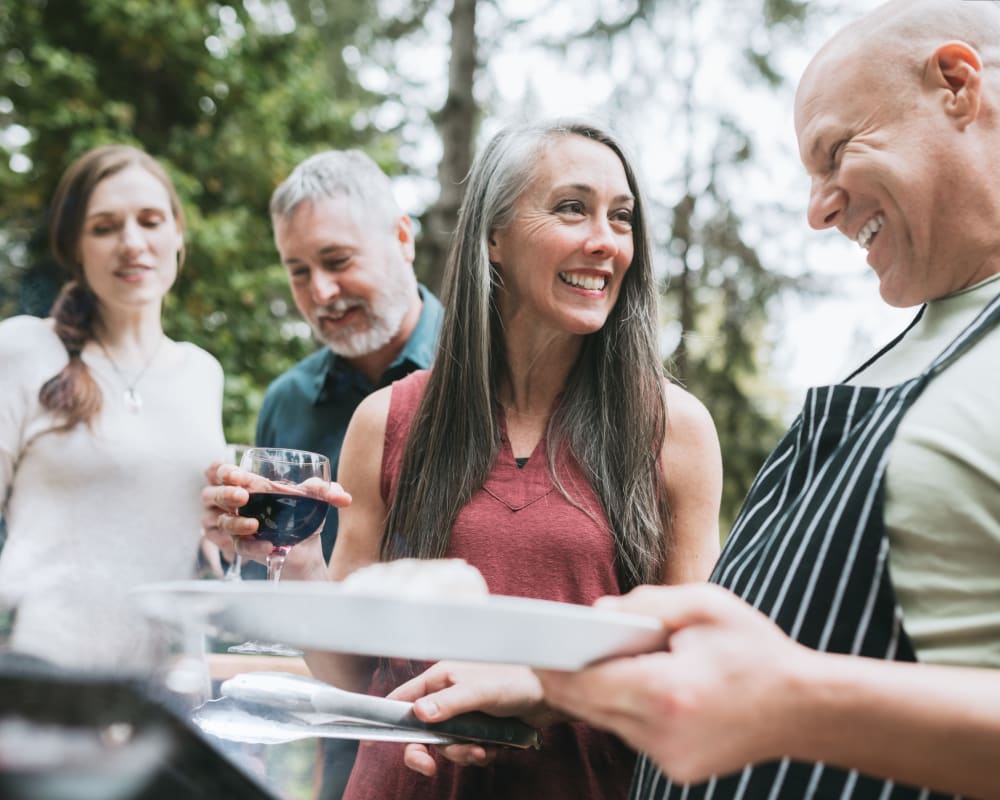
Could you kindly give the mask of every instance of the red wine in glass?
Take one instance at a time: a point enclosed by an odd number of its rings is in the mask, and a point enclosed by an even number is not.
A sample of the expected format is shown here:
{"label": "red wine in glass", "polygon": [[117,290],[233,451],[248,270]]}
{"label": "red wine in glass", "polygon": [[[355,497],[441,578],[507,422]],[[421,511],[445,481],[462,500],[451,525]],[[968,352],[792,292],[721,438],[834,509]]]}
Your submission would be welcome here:
{"label": "red wine in glass", "polygon": [[269,542],[276,548],[288,548],[311,537],[324,522],[328,507],[326,502],[315,498],[281,492],[250,492],[248,503],[239,510],[240,516],[258,519],[258,531],[252,538]]}

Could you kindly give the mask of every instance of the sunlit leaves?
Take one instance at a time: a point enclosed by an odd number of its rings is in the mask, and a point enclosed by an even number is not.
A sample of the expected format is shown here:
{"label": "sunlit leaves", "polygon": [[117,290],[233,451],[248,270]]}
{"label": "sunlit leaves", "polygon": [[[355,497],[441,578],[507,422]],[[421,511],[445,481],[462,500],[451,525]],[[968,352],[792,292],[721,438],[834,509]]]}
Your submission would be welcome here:
{"label": "sunlit leaves", "polygon": [[372,148],[386,168],[396,167],[393,141],[354,123],[358,113],[378,100],[360,86],[340,54],[351,34],[374,13],[373,4],[360,0],[327,7],[324,25],[294,23],[286,4],[259,0],[251,5],[190,0],[64,0],[58,3],[27,0],[0,6],[0,97],[9,99],[9,111],[0,110],[0,125],[21,124],[31,135],[22,152],[32,167],[18,174],[0,150],[0,221],[2,237],[0,317],[20,310],[44,315],[62,277],[46,253],[44,210],[60,172],[75,157],[94,144],[114,142],[136,143],[162,160],[175,181],[185,207],[187,261],[164,309],[168,334],[197,343],[218,356],[226,370],[225,425],[230,440],[252,441],[256,412],[267,382],[315,347],[302,332],[272,240],[266,205],[274,188],[300,159],[327,147],[364,146],[373,136]]}

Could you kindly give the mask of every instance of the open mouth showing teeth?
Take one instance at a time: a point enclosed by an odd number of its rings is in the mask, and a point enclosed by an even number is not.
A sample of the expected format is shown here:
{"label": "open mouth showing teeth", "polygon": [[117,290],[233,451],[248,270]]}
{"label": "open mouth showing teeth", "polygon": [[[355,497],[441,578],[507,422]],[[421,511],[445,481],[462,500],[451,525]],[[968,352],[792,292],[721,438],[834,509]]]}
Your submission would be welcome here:
{"label": "open mouth showing teeth", "polygon": [[337,322],[341,320],[352,311],[359,307],[357,306],[344,306],[333,308],[326,308],[318,314],[320,321],[326,321]]}
{"label": "open mouth showing teeth", "polygon": [[604,290],[608,282],[608,276],[603,276],[581,275],[573,273],[560,272],[559,276],[562,281],[568,285],[587,290],[596,291]]}
{"label": "open mouth showing teeth", "polygon": [[883,214],[877,214],[864,225],[858,233],[856,237],[856,241],[860,247],[867,250],[885,222],[885,218]]}

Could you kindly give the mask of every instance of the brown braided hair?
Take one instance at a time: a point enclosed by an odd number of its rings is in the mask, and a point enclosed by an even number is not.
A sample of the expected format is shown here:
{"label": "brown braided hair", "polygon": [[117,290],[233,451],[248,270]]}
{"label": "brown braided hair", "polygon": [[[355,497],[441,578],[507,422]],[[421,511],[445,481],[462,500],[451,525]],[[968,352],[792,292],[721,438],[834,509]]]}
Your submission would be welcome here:
{"label": "brown braided hair", "polygon": [[[99,182],[131,166],[140,166],[163,184],[168,194],[172,212],[179,228],[183,229],[183,212],[173,183],[159,162],[143,151],[129,145],[105,145],[89,150],[71,164],[60,179],[52,201],[50,221],[50,248],[56,261],[70,273],[71,279],[62,288],[50,312],[57,334],[67,350],[70,362],[40,388],[39,397],[42,406],[63,418],[58,430],[69,430],[82,422],[90,425],[101,408],[102,398],[100,390],[81,357],[84,346],[92,338],[99,315],[97,298],[87,285],[79,254],[79,242],[90,197]],[[183,263],[183,245],[178,260]]]}

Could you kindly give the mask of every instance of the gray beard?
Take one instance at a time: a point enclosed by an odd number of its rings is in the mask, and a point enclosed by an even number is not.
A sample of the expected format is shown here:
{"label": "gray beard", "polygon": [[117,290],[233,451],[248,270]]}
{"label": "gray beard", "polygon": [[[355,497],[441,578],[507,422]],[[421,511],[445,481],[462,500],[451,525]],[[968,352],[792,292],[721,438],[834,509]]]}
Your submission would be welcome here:
{"label": "gray beard", "polygon": [[324,335],[320,327],[314,324],[313,329],[319,339],[336,355],[349,359],[370,355],[388,345],[398,333],[409,309],[416,286],[416,279],[412,272],[407,272],[405,276],[400,276],[384,291],[375,296],[372,303],[365,303],[361,308],[364,318],[358,330],[347,329],[334,336]]}

